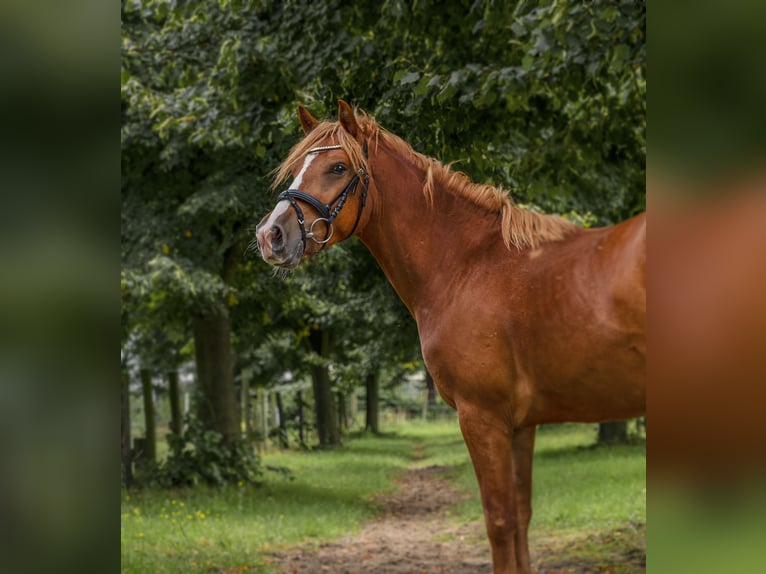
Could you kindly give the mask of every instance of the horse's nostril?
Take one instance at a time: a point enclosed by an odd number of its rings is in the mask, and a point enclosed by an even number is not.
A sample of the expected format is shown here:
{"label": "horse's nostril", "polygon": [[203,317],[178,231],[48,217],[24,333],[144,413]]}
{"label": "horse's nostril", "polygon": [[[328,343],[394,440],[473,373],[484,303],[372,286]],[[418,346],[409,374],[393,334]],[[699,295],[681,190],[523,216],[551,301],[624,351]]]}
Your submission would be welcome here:
{"label": "horse's nostril", "polygon": [[271,234],[272,244],[281,245],[283,238],[283,233],[281,227],[277,225],[273,225],[271,229]]}

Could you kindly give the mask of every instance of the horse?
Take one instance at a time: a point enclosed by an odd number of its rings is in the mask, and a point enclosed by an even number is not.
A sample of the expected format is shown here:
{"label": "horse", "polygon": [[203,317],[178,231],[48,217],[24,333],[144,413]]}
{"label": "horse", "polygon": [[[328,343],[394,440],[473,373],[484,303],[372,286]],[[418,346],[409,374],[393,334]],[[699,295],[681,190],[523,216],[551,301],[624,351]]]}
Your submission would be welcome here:
{"label": "horse", "polygon": [[297,111],[305,135],[275,171],[275,190],[293,177],[290,187],[278,195],[275,208],[261,219],[255,230],[261,257],[275,268],[294,269],[302,260],[354,235],[368,248],[417,323],[423,359],[443,400],[454,409],[478,480],[494,574],[529,574],[530,564],[527,533],[531,515],[532,462],[536,425],[566,421],[593,422],[631,418],[645,414],[646,333],[646,213],[609,227],[585,229],[565,219],[520,208],[503,189],[473,182],[465,175],[416,151],[400,138],[381,127],[373,117],[339,99],[337,121],[319,121],[300,105]]}

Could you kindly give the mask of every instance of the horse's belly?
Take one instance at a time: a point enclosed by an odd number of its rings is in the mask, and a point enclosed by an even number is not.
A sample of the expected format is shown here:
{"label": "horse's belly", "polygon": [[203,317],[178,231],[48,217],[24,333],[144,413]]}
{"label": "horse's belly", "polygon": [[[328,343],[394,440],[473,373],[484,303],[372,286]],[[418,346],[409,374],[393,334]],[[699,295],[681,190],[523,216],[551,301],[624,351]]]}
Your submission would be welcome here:
{"label": "horse's belly", "polygon": [[[569,360],[568,369],[546,369],[531,381],[533,400],[527,417],[530,424],[554,422],[593,422],[631,418],[644,414],[646,407],[646,383],[645,350],[642,344],[631,344],[617,351],[607,349],[598,356],[592,356],[578,365]],[[563,367],[566,361],[562,360],[558,366]]]}

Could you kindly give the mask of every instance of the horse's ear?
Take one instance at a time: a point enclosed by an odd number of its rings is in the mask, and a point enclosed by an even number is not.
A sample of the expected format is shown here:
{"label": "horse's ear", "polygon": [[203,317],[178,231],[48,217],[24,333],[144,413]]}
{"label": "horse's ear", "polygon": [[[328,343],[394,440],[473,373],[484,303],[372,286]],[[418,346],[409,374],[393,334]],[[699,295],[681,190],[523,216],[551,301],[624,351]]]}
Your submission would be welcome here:
{"label": "horse's ear", "polygon": [[313,130],[319,123],[319,121],[313,117],[309,111],[305,108],[299,104],[298,109],[298,113],[301,125],[305,133],[307,134]]}
{"label": "horse's ear", "polygon": [[349,105],[349,104],[342,100],[338,100],[338,118],[341,125],[349,134],[356,138],[359,132],[359,128],[357,123],[355,114],[353,110]]}

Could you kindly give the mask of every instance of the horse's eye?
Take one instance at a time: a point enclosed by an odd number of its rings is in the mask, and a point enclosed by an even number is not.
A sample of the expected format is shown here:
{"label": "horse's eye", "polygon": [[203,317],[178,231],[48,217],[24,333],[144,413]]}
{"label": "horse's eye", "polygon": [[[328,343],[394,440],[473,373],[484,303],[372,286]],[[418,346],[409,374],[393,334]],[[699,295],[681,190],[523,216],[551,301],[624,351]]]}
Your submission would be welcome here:
{"label": "horse's eye", "polygon": [[345,173],[346,169],[345,165],[341,164],[334,164],[330,169],[330,173],[337,175],[341,175]]}

